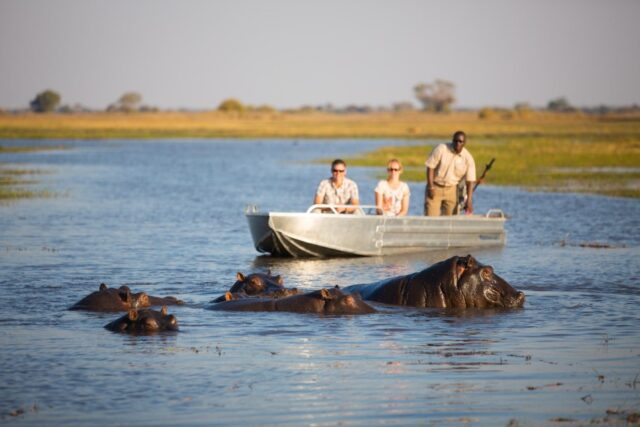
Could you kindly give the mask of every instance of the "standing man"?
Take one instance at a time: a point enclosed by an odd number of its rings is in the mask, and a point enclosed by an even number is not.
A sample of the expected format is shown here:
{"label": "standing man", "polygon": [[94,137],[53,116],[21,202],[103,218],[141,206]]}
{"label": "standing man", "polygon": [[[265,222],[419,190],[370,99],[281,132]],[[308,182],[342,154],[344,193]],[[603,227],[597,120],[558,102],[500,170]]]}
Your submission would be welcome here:
{"label": "standing man", "polygon": [[[357,206],[359,202],[358,188],[356,183],[346,177],[346,163],[341,159],[335,159],[331,165],[331,178],[322,180],[319,185],[315,195],[314,204],[352,205]],[[340,213],[352,213],[355,209],[351,208],[341,207],[335,209]]]}
{"label": "standing man", "polygon": [[457,185],[462,179],[466,179],[467,197],[466,212],[469,214],[473,213],[473,204],[472,200],[473,190],[472,183],[476,181],[476,171],[474,159],[465,147],[466,141],[466,134],[462,131],[456,131],[450,144],[440,144],[433,149],[426,162],[427,182],[425,197],[425,215],[432,216],[440,216],[442,211],[445,215],[452,215],[457,204]]}

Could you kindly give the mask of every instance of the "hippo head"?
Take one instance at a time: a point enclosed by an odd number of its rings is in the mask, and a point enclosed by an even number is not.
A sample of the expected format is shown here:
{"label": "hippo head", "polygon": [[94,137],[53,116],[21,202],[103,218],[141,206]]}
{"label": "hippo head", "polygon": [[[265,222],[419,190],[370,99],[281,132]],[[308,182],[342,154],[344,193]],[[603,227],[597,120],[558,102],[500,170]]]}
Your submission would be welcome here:
{"label": "hippo head", "polygon": [[258,273],[250,274],[246,276],[239,271],[236,276],[236,281],[230,290],[231,293],[242,292],[246,293],[248,295],[257,295],[268,292],[279,290],[284,288],[284,282],[281,276],[272,276],[270,270],[266,274]]}
{"label": "hippo head", "polygon": [[[130,288],[125,285],[121,285],[117,290],[117,294],[123,304],[130,306],[132,302],[132,294]],[[99,289],[101,293],[103,292],[107,293],[111,292],[108,287],[105,283],[101,283]]]}
{"label": "hippo head", "polygon": [[129,310],[128,314],[119,318],[105,326],[106,329],[117,332],[138,333],[147,333],[163,331],[178,331],[178,325],[177,320],[174,315],[169,315],[167,311],[167,307],[163,306],[160,312],[150,309],[137,310],[133,309]]}
{"label": "hippo head", "polygon": [[323,300],[324,304],[324,314],[366,314],[376,312],[373,308],[362,300],[358,294],[344,294],[337,285],[332,289],[326,289],[324,288],[313,293],[317,293],[319,298]]}
{"label": "hippo head", "polygon": [[131,308],[136,309],[140,309],[150,307],[151,305],[150,299],[148,294],[144,292],[140,292],[131,295]]}
{"label": "hippo head", "polygon": [[[144,292],[132,293],[129,287],[125,285],[123,285],[118,288],[117,293],[118,296],[126,308],[134,309],[138,309],[150,307],[151,305],[148,294]],[[100,291],[107,291],[107,285],[103,283],[100,286]]]}
{"label": "hippo head", "polygon": [[516,290],[508,283],[499,276],[495,274],[491,266],[486,266],[478,262],[470,254],[466,257],[454,257],[454,263],[453,268],[458,291],[462,294],[466,307],[489,308],[495,307],[512,308],[518,308],[523,306],[525,299],[524,293]]}

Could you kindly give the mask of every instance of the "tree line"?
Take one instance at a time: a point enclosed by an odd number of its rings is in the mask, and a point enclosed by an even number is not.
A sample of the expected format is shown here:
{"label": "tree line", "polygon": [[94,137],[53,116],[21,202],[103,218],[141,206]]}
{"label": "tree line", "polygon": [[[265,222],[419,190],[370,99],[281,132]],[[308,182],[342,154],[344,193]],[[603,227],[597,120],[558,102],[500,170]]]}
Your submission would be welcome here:
{"label": "tree line", "polygon": [[[455,83],[441,79],[437,79],[431,83],[419,83],[413,87],[414,96],[424,111],[435,113],[449,113],[456,101],[455,88]],[[319,111],[333,113],[357,113],[418,111],[415,104],[409,101],[395,102],[389,106],[375,107],[353,104],[342,107],[336,107],[329,103],[322,105],[304,105],[298,108],[283,110],[285,112],[304,112]],[[75,112],[92,111],[87,108],[78,105],[74,106],[60,106],[62,98],[58,92],[48,89],[37,94],[30,104],[30,110],[37,113],[58,112]],[[637,111],[640,107],[636,105],[628,107],[611,107],[603,105],[589,108],[578,108],[572,105],[566,97],[558,97],[549,101],[544,110],[552,112],[562,113],[581,112],[600,114],[612,112]],[[142,104],[142,97],[140,93],[131,91],[123,94],[118,100],[107,107],[106,112],[154,112],[160,109]],[[486,107],[479,110],[480,119],[521,117],[525,117],[535,109],[527,103],[518,103],[512,109]],[[224,100],[217,106],[217,110],[223,112],[254,112],[269,113],[279,111],[274,107],[267,105],[254,106],[246,104],[235,98],[229,98]]]}

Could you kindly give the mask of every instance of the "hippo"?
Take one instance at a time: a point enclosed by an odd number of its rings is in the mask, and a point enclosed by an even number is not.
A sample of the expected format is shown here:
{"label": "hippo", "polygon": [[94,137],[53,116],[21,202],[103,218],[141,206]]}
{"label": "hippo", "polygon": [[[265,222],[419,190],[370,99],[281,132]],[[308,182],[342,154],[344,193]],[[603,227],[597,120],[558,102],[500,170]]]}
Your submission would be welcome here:
{"label": "hippo", "polygon": [[374,283],[353,285],[343,289],[347,293],[358,292],[364,300],[374,301],[387,304],[417,307],[460,308],[492,308],[496,307],[511,308],[518,308],[524,305],[525,298],[524,293],[514,289],[504,280],[495,274],[492,267],[483,265],[470,255],[463,257],[455,256],[435,264],[425,270],[408,275],[391,278]]}
{"label": "hippo", "polygon": [[333,315],[344,314],[363,314],[374,313],[376,310],[365,302],[357,295],[345,295],[337,286],[334,288],[325,288],[307,293],[294,295],[277,299],[271,298],[247,298],[228,301],[211,306],[210,309],[215,310],[238,311],[276,311],[300,313],[309,313]]}
{"label": "hippo", "polygon": [[281,276],[272,276],[269,270],[267,274],[259,273],[250,274],[246,276],[239,271],[236,276],[236,281],[229,290],[223,295],[213,300],[214,303],[251,297],[278,298],[299,294],[297,288],[288,289],[284,287],[284,282]]}
{"label": "hippo", "polygon": [[178,325],[176,317],[167,313],[167,306],[163,306],[161,311],[150,309],[144,309],[140,310],[132,309],[125,315],[105,325],[106,329],[116,332],[135,333],[150,333],[164,331],[178,331]]}
{"label": "hippo", "polygon": [[100,283],[99,290],[90,294],[73,305],[69,310],[82,310],[106,312],[127,311],[131,309],[142,308],[153,306],[170,305],[183,305],[183,301],[179,300],[174,297],[156,297],[148,295],[144,292],[132,293],[129,287],[125,285],[115,288],[109,288],[106,284]]}

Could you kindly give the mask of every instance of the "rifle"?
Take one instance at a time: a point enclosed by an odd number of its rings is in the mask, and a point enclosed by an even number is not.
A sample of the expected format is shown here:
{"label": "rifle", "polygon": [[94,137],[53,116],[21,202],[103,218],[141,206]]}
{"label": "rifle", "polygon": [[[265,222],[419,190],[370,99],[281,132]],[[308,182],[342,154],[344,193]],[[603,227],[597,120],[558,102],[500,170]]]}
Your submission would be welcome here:
{"label": "rifle", "polygon": [[[466,209],[467,196],[466,187],[466,180],[462,180],[458,185],[457,189],[458,195],[458,200],[457,213],[461,213],[462,211]],[[487,172],[490,170],[496,158],[492,158],[489,163],[485,165],[485,168],[480,177],[476,182],[473,188],[473,193],[475,191],[485,177]]]}

